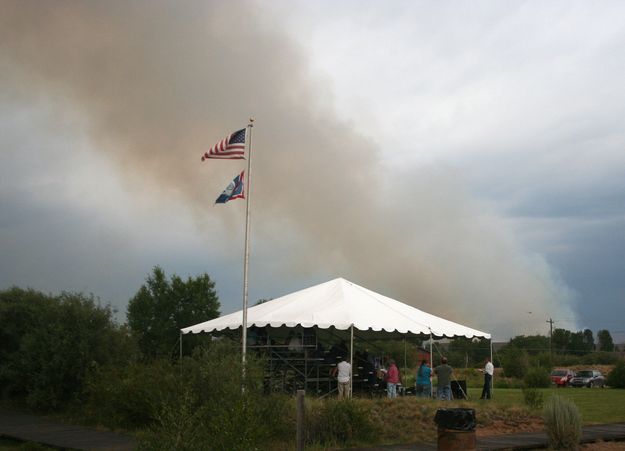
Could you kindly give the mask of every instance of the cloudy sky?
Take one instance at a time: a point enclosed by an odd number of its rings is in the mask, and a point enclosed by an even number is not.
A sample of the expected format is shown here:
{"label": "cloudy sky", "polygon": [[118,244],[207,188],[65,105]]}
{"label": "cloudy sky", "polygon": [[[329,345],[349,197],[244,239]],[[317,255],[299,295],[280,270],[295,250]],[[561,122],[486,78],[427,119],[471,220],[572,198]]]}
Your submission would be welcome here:
{"label": "cloudy sky", "polygon": [[0,290],[15,285],[54,293],[64,290],[91,293],[117,308],[123,322],[127,303],[156,264],[183,277],[208,272],[216,282],[224,314],[241,308],[245,201],[213,206],[214,199],[245,165],[239,161],[199,161],[207,148],[254,117],[250,301],[275,297],[340,276],[429,312],[491,333],[500,340],[519,334],[547,333],[549,317],[557,327],[603,329],[625,339],[625,80],[625,3],[614,1],[435,2],[431,1],[110,1],[0,1]]}

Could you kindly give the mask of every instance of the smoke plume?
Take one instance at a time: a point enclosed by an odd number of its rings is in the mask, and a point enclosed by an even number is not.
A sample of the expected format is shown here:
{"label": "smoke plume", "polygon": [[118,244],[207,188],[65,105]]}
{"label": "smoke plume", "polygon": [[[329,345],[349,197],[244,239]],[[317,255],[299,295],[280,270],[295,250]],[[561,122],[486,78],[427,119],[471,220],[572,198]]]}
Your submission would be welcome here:
{"label": "smoke plume", "polygon": [[244,126],[250,114],[257,119],[253,134],[253,257],[251,270],[257,278],[278,280],[294,274],[314,274],[325,279],[341,276],[430,312],[484,330],[506,334],[511,330],[522,330],[526,311],[547,317],[555,309],[570,310],[568,295],[546,263],[525,253],[504,222],[470,198],[453,169],[428,165],[391,172],[385,167],[379,147],[362,136],[354,124],[341,121],[331,108],[333,92],[310,72],[304,51],[254,2],[229,2],[109,1],[105,2],[4,0],[0,17],[1,64],[12,69],[4,73],[13,89],[38,100],[43,95],[84,116],[93,145],[113,161],[129,187],[139,196],[146,196],[146,189],[187,205],[197,219],[200,234],[206,215],[220,215],[224,224],[240,221],[240,208],[206,209],[237,171],[236,164],[198,161],[202,151],[230,132]]}

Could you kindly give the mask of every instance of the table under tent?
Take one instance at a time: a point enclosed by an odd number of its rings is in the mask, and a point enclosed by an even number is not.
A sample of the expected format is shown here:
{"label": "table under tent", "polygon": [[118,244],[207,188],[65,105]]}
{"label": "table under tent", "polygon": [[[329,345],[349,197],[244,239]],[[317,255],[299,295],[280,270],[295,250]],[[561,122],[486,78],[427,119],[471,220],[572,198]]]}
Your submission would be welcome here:
{"label": "table under tent", "polygon": [[[428,358],[432,364],[432,340],[458,337],[491,339],[490,334],[429,314],[411,306],[372,291],[341,278],[337,279],[298,291],[248,308],[247,317],[247,353],[261,356],[266,363],[266,388],[271,391],[293,392],[297,389],[305,389],[307,393],[325,396],[336,390],[336,380],[331,375],[332,369],[347,356],[352,363],[352,393],[376,394],[384,391],[381,371],[385,363],[385,353],[374,345],[382,339],[402,340],[406,343],[429,343],[429,350],[421,348],[419,358]],[[241,336],[242,310],[212,320],[181,329],[181,341],[184,334],[206,333],[229,336],[237,339]]]}

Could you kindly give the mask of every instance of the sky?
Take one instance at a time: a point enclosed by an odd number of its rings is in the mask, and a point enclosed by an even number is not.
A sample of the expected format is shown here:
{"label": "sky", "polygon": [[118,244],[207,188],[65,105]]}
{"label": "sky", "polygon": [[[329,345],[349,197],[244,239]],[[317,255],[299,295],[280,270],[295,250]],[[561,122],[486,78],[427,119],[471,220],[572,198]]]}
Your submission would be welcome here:
{"label": "sky", "polygon": [[625,83],[625,4],[617,1],[384,1],[111,1],[107,2],[0,0],[0,290],[15,286],[53,293],[68,291],[91,293],[116,309],[123,323],[128,303],[155,266],[185,278],[207,273],[216,283],[223,314],[242,308],[245,201],[214,205],[215,199],[246,163],[241,161],[200,160],[202,152],[253,118],[249,292],[250,304],[341,277],[431,313],[493,334],[499,342],[519,334],[548,334],[550,317],[556,328],[610,330],[616,341],[625,341]]}

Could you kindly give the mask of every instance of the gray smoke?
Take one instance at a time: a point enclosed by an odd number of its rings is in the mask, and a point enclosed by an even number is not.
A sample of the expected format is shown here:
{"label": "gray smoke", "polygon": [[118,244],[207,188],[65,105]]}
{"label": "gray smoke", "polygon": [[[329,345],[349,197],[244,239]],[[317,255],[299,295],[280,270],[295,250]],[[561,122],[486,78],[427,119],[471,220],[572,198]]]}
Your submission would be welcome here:
{"label": "gray smoke", "polygon": [[570,312],[570,295],[542,259],[525,254],[505,222],[470,198],[454,170],[433,165],[407,168],[401,173],[386,170],[376,145],[359,134],[353,124],[342,122],[328,106],[333,93],[310,73],[304,53],[255,2],[83,1],[2,1],[0,20],[0,46],[5,80],[15,92],[39,102],[47,97],[84,116],[95,147],[114,161],[126,184],[139,196],[145,196],[145,185],[156,195],[187,204],[195,216],[200,234],[207,215],[219,214],[226,224],[240,221],[240,209],[206,210],[238,166],[223,167],[224,162],[198,162],[201,152],[231,131],[243,126],[251,113],[257,120],[253,133],[254,159],[253,226],[255,253],[252,262],[256,278],[279,280],[294,274],[341,276],[437,315],[508,336],[510,330],[523,330],[527,310],[548,317],[554,310]]}

